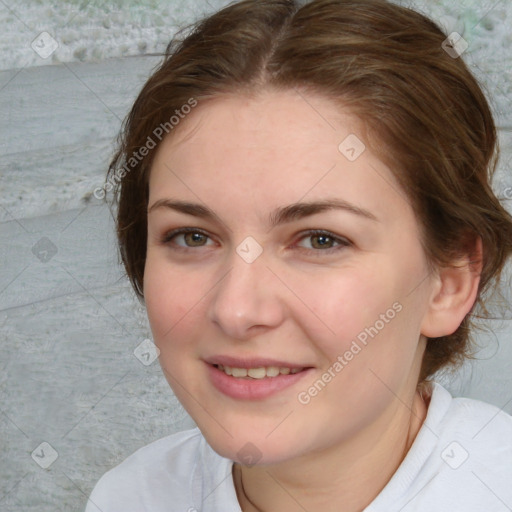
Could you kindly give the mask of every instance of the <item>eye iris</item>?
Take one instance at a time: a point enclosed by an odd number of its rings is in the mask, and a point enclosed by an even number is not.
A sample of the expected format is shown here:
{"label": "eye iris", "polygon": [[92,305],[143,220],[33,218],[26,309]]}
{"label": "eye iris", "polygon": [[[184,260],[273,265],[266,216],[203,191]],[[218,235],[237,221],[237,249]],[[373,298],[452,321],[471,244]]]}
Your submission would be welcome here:
{"label": "eye iris", "polygon": [[192,242],[194,243],[198,241],[200,246],[200,243],[204,237],[205,236],[199,233],[186,233],[185,236],[185,240],[188,237],[192,238]]}
{"label": "eye iris", "polygon": [[[320,242],[319,246],[322,248],[329,244],[329,240],[331,240],[332,239],[328,236],[324,235],[313,235],[312,239],[323,240],[323,242]],[[327,242],[324,241],[328,240],[327,241]],[[313,246],[315,245],[314,243]]]}

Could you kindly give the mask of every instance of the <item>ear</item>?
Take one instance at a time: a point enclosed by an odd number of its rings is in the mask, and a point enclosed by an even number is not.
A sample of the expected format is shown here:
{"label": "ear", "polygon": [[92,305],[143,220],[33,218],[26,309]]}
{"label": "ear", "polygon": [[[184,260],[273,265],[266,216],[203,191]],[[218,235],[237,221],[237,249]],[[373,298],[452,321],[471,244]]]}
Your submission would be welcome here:
{"label": "ear", "polygon": [[481,240],[478,236],[465,257],[453,263],[453,267],[444,267],[439,270],[422,324],[421,334],[430,338],[436,338],[453,334],[458,328],[475,303],[479,287],[483,253]]}

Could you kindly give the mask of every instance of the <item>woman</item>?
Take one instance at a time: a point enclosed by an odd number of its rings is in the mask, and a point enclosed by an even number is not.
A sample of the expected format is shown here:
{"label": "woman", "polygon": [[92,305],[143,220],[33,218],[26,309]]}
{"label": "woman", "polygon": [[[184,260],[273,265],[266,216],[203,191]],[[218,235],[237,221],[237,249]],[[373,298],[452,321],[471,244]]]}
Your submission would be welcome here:
{"label": "woman", "polygon": [[133,286],[145,304],[164,376],[198,428],[172,435],[144,447],[102,477],[91,494],[87,511],[278,511],[503,510],[512,507],[512,417],[492,405],[466,398],[454,398],[432,377],[439,369],[455,366],[471,356],[470,329],[472,314],[512,253],[512,219],[493,193],[490,182],[497,158],[495,125],[484,95],[457,52],[462,47],[421,14],[380,0],[315,0],[303,6],[288,0],[248,0],[233,4],[201,22],[183,42],[170,45],[164,61],[144,86],[127,120],[118,153],[110,166],[110,183],[118,182],[118,235],[123,262]]}

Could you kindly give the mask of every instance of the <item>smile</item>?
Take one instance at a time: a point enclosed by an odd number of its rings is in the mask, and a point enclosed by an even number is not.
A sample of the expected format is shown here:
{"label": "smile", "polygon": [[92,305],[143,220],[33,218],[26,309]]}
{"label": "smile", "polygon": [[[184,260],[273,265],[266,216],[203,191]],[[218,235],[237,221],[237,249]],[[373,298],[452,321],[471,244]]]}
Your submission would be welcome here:
{"label": "smile", "polygon": [[206,365],[210,382],[216,390],[231,398],[241,400],[261,400],[269,398],[274,395],[278,395],[287,389],[295,386],[307,376],[311,376],[315,369],[306,367],[298,367],[292,368],[284,366],[261,366],[245,368],[210,363]]}

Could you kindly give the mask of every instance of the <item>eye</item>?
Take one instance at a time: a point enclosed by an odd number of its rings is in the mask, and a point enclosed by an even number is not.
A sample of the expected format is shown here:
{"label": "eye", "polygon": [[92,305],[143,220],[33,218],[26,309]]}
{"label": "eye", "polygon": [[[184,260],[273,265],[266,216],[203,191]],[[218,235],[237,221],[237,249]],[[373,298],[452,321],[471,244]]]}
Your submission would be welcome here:
{"label": "eye", "polygon": [[[347,239],[341,238],[327,231],[319,230],[311,230],[304,234],[299,240],[307,239],[316,240],[318,241],[312,243],[313,248],[312,250],[315,255],[321,255],[318,253],[329,253],[343,249],[352,245]],[[338,246],[333,246],[333,244],[338,244]]]}
{"label": "eye", "polygon": [[[312,252],[316,255],[320,253],[329,253],[343,249],[352,245],[347,239],[341,238],[327,231],[321,230],[312,230],[302,234],[298,241],[303,240],[308,238],[317,241],[312,243],[312,249],[297,246],[303,249]],[[181,228],[165,234],[162,240],[162,244],[169,244],[179,237],[183,237],[185,245],[173,244],[177,250],[185,250],[194,248],[207,246],[206,241],[211,238],[204,232],[196,228]],[[337,247],[332,245],[337,243]]]}
{"label": "eye", "polygon": [[[182,249],[198,247],[202,247],[204,246],[203,242],[210,237],[205,233],[200,230],[193,228],[184,228],[182,229],[174,230],[164,235],[162,242],[164,244],[169,244],[176,238],[183,236],[183,240],[185,241],[186,246],[178,245],[178,247]],[[189,243],[192,245],[187,245]]]}

